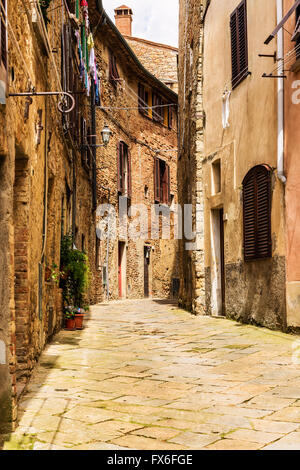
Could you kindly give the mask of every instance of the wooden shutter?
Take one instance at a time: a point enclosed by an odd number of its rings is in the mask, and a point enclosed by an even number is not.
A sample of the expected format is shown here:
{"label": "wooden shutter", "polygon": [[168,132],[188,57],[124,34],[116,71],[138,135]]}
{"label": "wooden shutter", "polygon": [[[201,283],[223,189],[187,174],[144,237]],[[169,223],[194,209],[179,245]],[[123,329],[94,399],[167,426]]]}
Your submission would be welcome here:
{"label": "wooden shutter", "polygon": [[243,183],[243,201],[244,223],[244,257],[246,261],[251,260],[270,257],[272,256],[271,225],[271,170],[266,166],[260,165],[252,169],[246,176]]}
{"label": "wooden shutter", "polygon": [[0,60],[2,65],[6,68],[7,68],[7,36],[6,21],[6,17],[5,17],[7,9],[6,6],[6,0],[2,0],[2,3],[4,8],[5,14],[3,11],[2,7],[0,7],[1,16],[0,27]]}
{"label": "wooden shutter", "polygon": [[117,67],[116,57],[114,55],[110,49],[109,52],[109,77],[110,81],[114,84],[115,87],[117,84],[117,80],[120,78],[119,75]]}
{"label": "wooden shutter", "polygon": [[168,165],[166,165],[167,169],[167,199],[167,204],[169,205],[171,201],[170,188],[170,166]]}
{"label": "wooden shutter", "polygon": [[111,50],[109,50],[109,79],[112,80],[113,80],[113,58],[112,58],[113,56]]}
{"label": "wooden shutter", "polygon": [[[160,107],[156,108],[155,107],[152,111],[153,120],[159,122],[163,122],[164,116],[164,108]],[[152,105],[155,106],[161,106],[163,103],[162,98],[155,92],[153,92],[152,97]]]}
{"label": "wooden shutter", "polygon": [[127,148],[127,189],[127,194],[128,198],[131,198],[132,192],[132,184],[131,165],[131,154],[129,148]]}
{"label": "wooden shutter", "polygon": [[246,0],[243,0],[232,14],[230,19],[231,39],[232,73],[232,87],[235,88],[248,74],[248,48],[247,25],[247,5]]}
{"label": "wooden shutter", "polygon": [[124,149],[123,142],[119,142],[118,147],[118,157],[117,161],[118,173],[118,192],[122,194],[123,194],[124,190],[124,180],[123,176],[124,172]]}
{"label": "wooden shutter", "polygon": [[170,106],[169,105],[167,109],[168,111],[168,126],[170,130],[172,127],[172,107]]}
{"label": "wooden shutter", "polygon": [[159,158],[155,157],[154,158],[154,196],[155,202],[160,202],[160,163]]}
{"label": "wooden shutter", "polygon": [[140,113],[145,114],[145,108],[144,110],[146,100],[145,95],[145,87],[140,82],[138,85],[138,104]]}

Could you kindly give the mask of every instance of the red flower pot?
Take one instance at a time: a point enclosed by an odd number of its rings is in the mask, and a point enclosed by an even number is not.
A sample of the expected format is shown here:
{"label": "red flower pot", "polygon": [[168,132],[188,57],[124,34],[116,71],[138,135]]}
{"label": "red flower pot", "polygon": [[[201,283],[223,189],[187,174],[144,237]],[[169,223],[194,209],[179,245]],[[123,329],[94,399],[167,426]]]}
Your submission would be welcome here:
{"label": "red flower pot", "polygon": [[75,314],[75,319],[76,329],[78,330],[82,330],[83,328],[83,324],[84,314]]}
{"label": "red flower pot", "polygon": [[67,318],[65,321],[65,328],[66,330],[70,330],[72,331],[76,329],[75,318]]}

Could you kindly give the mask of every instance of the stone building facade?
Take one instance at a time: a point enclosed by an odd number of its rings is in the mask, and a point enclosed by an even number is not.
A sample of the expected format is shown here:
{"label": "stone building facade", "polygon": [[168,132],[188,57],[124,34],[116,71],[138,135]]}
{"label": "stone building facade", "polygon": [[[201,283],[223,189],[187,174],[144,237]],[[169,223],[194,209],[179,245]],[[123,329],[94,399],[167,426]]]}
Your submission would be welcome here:
{"label": "stone building facade", "polygon": [[[86,251],[91,266],[95,264],[96,249],[95,212],[96,207],[93,164],[87,165],[84,160],[86,147],[80,143],[87,137],[79,132],[81,119],[91,122],[92,98],[79,71],[76,32],[84,20],[83,12],[80,6],[75,12],[75,2],[70,1],[65,4],[54,0],[48,12],[42,11],[37,3],[1,0],[0,122],[0,224],[1,228],[0,251],[0,435],[10,430],[16,418],[17,399],[24,389],[33,368],[44,346],[63,325],[62,291],[51,275],[58,272],[60,264],[60,248],[62,237],[68,233],[72,233],[75,246]],[[75,109],[70,113],[61,113],[58,108],[68,110],[73,102],[70,98],[63,99],[62,91],[71,92],[75,100]],[[100,299],[91,287],[87,301],[94,302]],[[58,95],[39,96],[39,92],[57,92]],[[14,96],[22,93],[33,92],[33,96]]]}
{"label": "stone building facade", "polygon": [[133,11],[128,7],[122,6],[115,9],[115,24],[145,68],[156,77],[172,89],[176,93],[178,93],[178,69],[177,65],[178,53],[178,48],[158,43],[135,37],[132,35]]}
{"label": "stone building facade", "polygon": [[[176,297],[178,288],[177,242],[174,230],[177,194],[177,94],[144,68],[126,41],[104,12],[101,0],[90,0],[88,6],[78,0],[52,0],[50,8],[42,8],[35,2],[1,0],[0,83],[0,227],[0,267],[2,275],[0,285],[0,435],[10,431],[16,419],[17,402],[45,345],[63,325],[63,301],[60,283],[56,281],[61,265],[60,247],[64,235],[71,234],[74,247],[87,253],[92,279],[85,302],[96,303],[104,299],[156,297]],[[119,231],[115,239],[100,240],[97,234],[99,205],[106,203],[114,206],[118,219],[120,203],[130,209],[127,226],[129,232]],[[147,215],[151,229],[151,210],[159,210],[165,213],[158,225],[157,237],[147,230]],[[135,224],[146,227],[143,237],[136,240],[129,236]],[[101,131],[107,125],[112,133],[110,142],[104,146]],[[170,217],[170,236],[162,230],[161,223]],[[139,224],[133,210],[142,206]]]}
{"label": "stone building facade", "polygon": [[[118,223],[116,237],[99,241],[98,254],[98,270],[101,274],[102,281],[98,288],[104,299],[133,298],[142,298],[149,296],[160,298],[176,297],[178,286],[177,241],[174,237],[174,214],[177,201],[177,95],[148,71],[143,66],[123,36],[96,2],[89,2],[92,12],[93,24],[98,25],[95,41],[96,54],[100,62],[101,106],[97,108],[97,124],[100,129],[107,124],[113,133],[108,148],[99,148],[96,155],[97,167],[97,189],[98,205],[110,203],[114,208]],[[160,233],[156,240],[151,233],[151,209],[167,211],[166,220],[170,215],[170,235]],[[120,227],[120,211],[122,203],[128,211],[128,220]],[[135,225],[145,232],[135,240],[132,236],[131,228]]]}
{"label": "stone building facade", "polygon": [[[263,76],[269,68],[274,68],[274,51],[281,57],[278,43],[266,44],[265,40],[276,27],[279,1],[271,0],[267,2],[231,0],[224,2],[213,0],[206,2],[181,1],[179,81],[187,85],[179,94],[180,112],[179,201],[184,201],[185,189],[192,180],[190,189],[196,209],[195,224],[199,245],[189,252],[182,246],[183,283],[186,277],[189,290],[181,289],[180,302],[196,311],[212,315],[222,316],[275,329],[286,329],[295,326],[287,313],[286,268],[287,244],[285,197],[285,178],[281,164],[280,140],[283,132],[277,125],[280,121],[279,104],[282,94],[277,80]],[[195,45],[193,38],[196,31],[203,39],[199,55],[194,51]],[[201,279],[200,289],[196,293],[195,279]],[[188,114],[194,112],[184,125],[185,108]],[[189,65],[198,60],[193,74]],[[200,7],[202,11],[201,21],[199,11]]]}
{"label": "stone building facade", "polygon": [[[299,7],[289,16],[287,21],[272,42],[278,41],[283,49],[283,54],[284,61],[279,63],[279,74],[286,77],[279,80],[277,85],[279,91],[283,90],[284,112],[281,113],[281,126],[283,124],[282,146],[279,154],[282,158],[282,166],[285,180],[285,208],[286,230],[286,289],[287,323],[290,327],[300,328],[300,233],[299,210],[300,199],[299,188],[299,177],[300,171],[298,153],[300,139],[299,126],[299,80],[300,74],[299,33],[295,35],[297,22],[299,21],[300,11]],[[294,4],[293,0],[283,0],[279,9],[278,22],[289,13]],[[271,72],[272,66],[265,69],[267,74]],[[292,37],[288,32],[292,32]]]}
{"label": "stone building facade", "polygon": [[179,30],[179,68],[178,75],[181,85],[179,94],[178,163],[178,195],[180,206],[191,205],[193,214],[193,229],[195,236],[191,239],[184,238],[179,244],[180,268],[180,288],[179,301],[180,305],[196,313],[205,313],[205,285],[204,280],[205,276],[204,259],[204,220],[203,169],[202,162],[204,157],[203,140],[204,117],[203,110],[203,24],[206,2],[195,0],[181,0],[180,5]]}

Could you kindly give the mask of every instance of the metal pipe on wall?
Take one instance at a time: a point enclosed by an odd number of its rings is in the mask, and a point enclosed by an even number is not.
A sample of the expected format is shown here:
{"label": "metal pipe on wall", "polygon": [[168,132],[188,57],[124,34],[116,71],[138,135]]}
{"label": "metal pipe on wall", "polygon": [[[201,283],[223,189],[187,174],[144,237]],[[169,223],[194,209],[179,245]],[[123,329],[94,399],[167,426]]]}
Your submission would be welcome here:
{"label": "metal pipe on wall", "polygon": [[[284,184],[287,182],[286,178],[284,174],[284,77],[278,79],[277,103],[278,109],[278,124],[277,147],[277,169],[278,179]],[[283,28],[281,28],[277,35],[277,55],[280,62],[278,73],[279,76],[283,75],[284,71],[284,60],[283,62],[284,54],[284,45]],[[277,24],[279,24],[283,17],[283,0],[277,0]]]}

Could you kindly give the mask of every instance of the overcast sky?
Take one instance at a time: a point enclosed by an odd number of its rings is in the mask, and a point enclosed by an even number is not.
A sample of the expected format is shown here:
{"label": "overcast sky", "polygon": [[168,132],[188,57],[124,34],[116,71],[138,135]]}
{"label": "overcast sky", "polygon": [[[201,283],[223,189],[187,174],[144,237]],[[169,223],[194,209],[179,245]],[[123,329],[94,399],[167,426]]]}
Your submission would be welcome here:
{"label": "overcast sky", "polygon": [[133,10],[133,36],[138,37],[165,44],[177,47],[178,45],[178,20],[179,0],[103,0],[104,8],[114,22],[114,9],[124,4]]}

